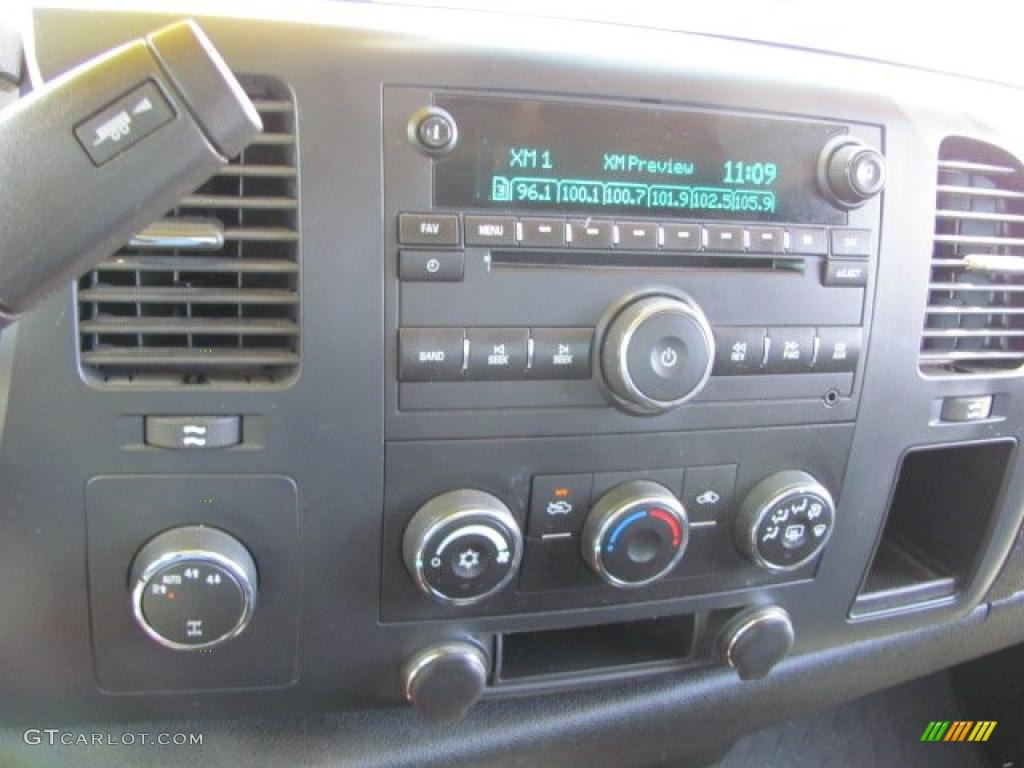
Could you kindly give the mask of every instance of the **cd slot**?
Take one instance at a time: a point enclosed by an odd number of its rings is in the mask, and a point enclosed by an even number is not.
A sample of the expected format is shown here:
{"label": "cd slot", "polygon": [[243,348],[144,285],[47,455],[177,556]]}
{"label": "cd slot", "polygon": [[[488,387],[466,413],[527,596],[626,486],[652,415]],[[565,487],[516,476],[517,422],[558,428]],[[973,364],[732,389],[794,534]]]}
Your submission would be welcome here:
{"label": "cd slot", "polygon": [[616,251],[493,250],[490,255],[490,267],[600,267],[621,268],[640,267],[650,269],[677,269],[767,271],[780,271],[802,273],[806,270],[805,258],[799,257],[775,257],[762,254],[741,254],[717,253],[713,254],[671,253],[643,253]]}

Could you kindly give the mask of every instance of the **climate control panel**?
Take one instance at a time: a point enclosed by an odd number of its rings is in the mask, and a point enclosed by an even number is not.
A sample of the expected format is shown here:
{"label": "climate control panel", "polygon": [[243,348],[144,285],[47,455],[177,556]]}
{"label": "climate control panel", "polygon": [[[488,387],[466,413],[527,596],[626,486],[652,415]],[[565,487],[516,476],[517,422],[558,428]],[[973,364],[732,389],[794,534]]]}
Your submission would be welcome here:
{"label": "climate control panel", "polygon": [[[433,444],[392,446],[393,486],[386,510],[382,616],[386,621],[516,613],[618,603],[682,598],[753,586],[813,578],[839,517],[833,495],[841,480],[830,457],[845,447],[850,428],[836,425],[822,434],[817,429],[762,430],[741,435],[706,434],[682,439],[675,434],[605,437],[613,444],[606,457],[592,450],[597,471],[547,472],[562,451],[577,453],[578,441],[448,441],[443,466],[434,457],[435,479],[406,475],[403,468],[424,461]],[[638,460],[660,456],[662,463],[631,471],[611,462],[632,452]],[[795,454],[807,457],[800,469],[774,463]],[[687,455],[703,455],[722,463],[686,463]],[[663,462],[670,455],[683,459],[674,467]]]}

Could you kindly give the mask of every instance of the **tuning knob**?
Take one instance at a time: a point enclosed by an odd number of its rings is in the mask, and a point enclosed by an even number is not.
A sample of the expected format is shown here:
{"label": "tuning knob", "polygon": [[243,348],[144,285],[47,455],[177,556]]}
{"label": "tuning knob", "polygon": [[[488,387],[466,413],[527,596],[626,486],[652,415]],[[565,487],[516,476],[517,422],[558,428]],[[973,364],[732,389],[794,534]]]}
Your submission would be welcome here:
{"label": "tuning knob", "polygon": [[491,494],[475,490],[457,490],[437,496],[419,509],[406,528],[403,539],[403,554],[406,566],[420,590],[441,602],[463,606],[476,603],[499,591],[509,583],[518,569],[522,554],[522,537],[519,525],[505,504]]}
{"label": "tuning knob", "polygon": [[592,507],[585,521],[581,539],[583,557],[594,572],[610,585],[618,587],[638,587],[658,581],[670,572],[683,557],[689,538],[688,520],[684,507],[670,491],[657,483],[646,481],[632,481],[616,487],[604,494]]}
{"label": "tuning knob", "polygon": [[780,472],[761,481],[745,498],[736,521],[735,532],[737,546],[756,564],[768,570],[779,572],[796,570],[820,554],[831,536],[835,521],[835,506],[830,492],[812,476],[805,472],[793,470]]}
{"label": "tuning knob", "polygon": [[777,605],[741,611],[724,626],[717,641],[717,653],[722,662],[735,669],[742,680],[749,680],[763,677],[788,654],[793,645],[795,637],[792,622],[787,612]]}
{"label": "tuning knob", "polygon": [[819,185],[824,193],[839,207],[847,209],[858,207],[881,192],[884,186],[886,172],[885,159],[878,151],[851,136],[839,136],[829,142],[823,149],[819,158],[818,175]]}
{"label": "tuning knob", "polygon": [[405,697],[417,710],[424,719],[434,723],[451,723],[462,719],[470,707],[477,702],[485,690],[489,664],[487,655],[482,648],[473,643],[465,641],[453,641],[430,647],[412,657],[402,669],[402,678]]}
{"label": "tuning knob", "polygon": [[131,601],[134,618],[143,631],[160,645],[176,650],[206,649],[218,646],[239,635],[247,626],[255,609],[257,590],[257,570],[252,557],[241,542],[223,531],[205,526],[195,525],[172,529],[157,535],[140,550],[133,563],[131,571]]}
{"label": "tuning knob", "polygon": [[663,295],[654,295],[636,300],[615,312],[608,323],[601,345],[601,365],[606,385],[616,402],[627,410],[638,413],[653,414],[670,410],[694,396],[702,389],[711,373],[714,357],[714,343],[712,331],[704,315],[697,307],[678,297]]}

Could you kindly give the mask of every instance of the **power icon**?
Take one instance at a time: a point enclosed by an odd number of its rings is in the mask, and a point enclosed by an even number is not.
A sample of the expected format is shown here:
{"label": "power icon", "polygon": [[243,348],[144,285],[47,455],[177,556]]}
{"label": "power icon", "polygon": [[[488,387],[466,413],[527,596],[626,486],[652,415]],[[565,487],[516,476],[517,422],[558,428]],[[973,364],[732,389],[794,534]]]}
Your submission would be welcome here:
{"label": "power icon", "polygon": [[660,354],[660,361],[663,366],[667,368],[672,368],[677,364],[679,355],[672,347],[665,347]]}

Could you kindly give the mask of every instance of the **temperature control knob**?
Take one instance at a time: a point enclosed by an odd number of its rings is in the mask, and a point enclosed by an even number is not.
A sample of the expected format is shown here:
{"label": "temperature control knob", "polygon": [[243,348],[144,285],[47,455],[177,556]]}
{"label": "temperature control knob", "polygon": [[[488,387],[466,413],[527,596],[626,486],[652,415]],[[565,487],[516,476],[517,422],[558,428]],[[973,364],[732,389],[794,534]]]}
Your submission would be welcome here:
{"label": "temperature control knob", "polygon": [[808,473],[794,470],[780,472],[761,481],[744,500],[735,527],[737,544],[757,565],[772,571],[792,571],[804,565],[820,554],[832,533],[835,521],[835,506],[829,491]]}
{"label": "temperature control knob", "polygon": [[702,311],[677,296],[655,295],[641,298],[618,310],[608,322],[601,346],[601,364],[606,384],[618,404],[631,411],[652,414],[670,410],[697,394],[703,387],[711,373],[714,357],[714,342],[711,329]]}
{"label": "temperature control knob", "polygon": [[618,587],[638,587],[652,583],[664,577],[677,565],[683,556],[689,539],[689,525],[684,507],[670,491],[657,483],[646,481],[631,481],[616,487],[604,494],[592,507],[585,522],[581,539],[583,557],[598,576],[611,585]]}
{"label": "temperature control knob", "polygon": [[840,136],[829,142],[823,149],[819,159],[818,176],[822,190],[837,206],[848,209],[858,207],[882,191],[885,181],[886,170],[884,157],[876,150],[850,136]]}
{"label": "temperature control knob", "polygon": [[469,605],[480,601],[502,589],[511,581],[518,568],[522,554],[522,538],[519,526],[505,504],[491,494],[475,490],[457,490],[437,496],[419,509],[406,528],[403,539],[403,554],[406,566],[419,588],[425,593],[442,602],[457,605]]}
{"label": "temperature control knob", "polygon": [[161,645],[176,650],[208,649],[222,644],[240,634],[247,627],[255,608],[257,592],[257,569],[252,557],[241,542],[221,530],[199,525],[170,529],[151,539],[138,553],[131,568],[132,608],[135,620],[147,635]]}

